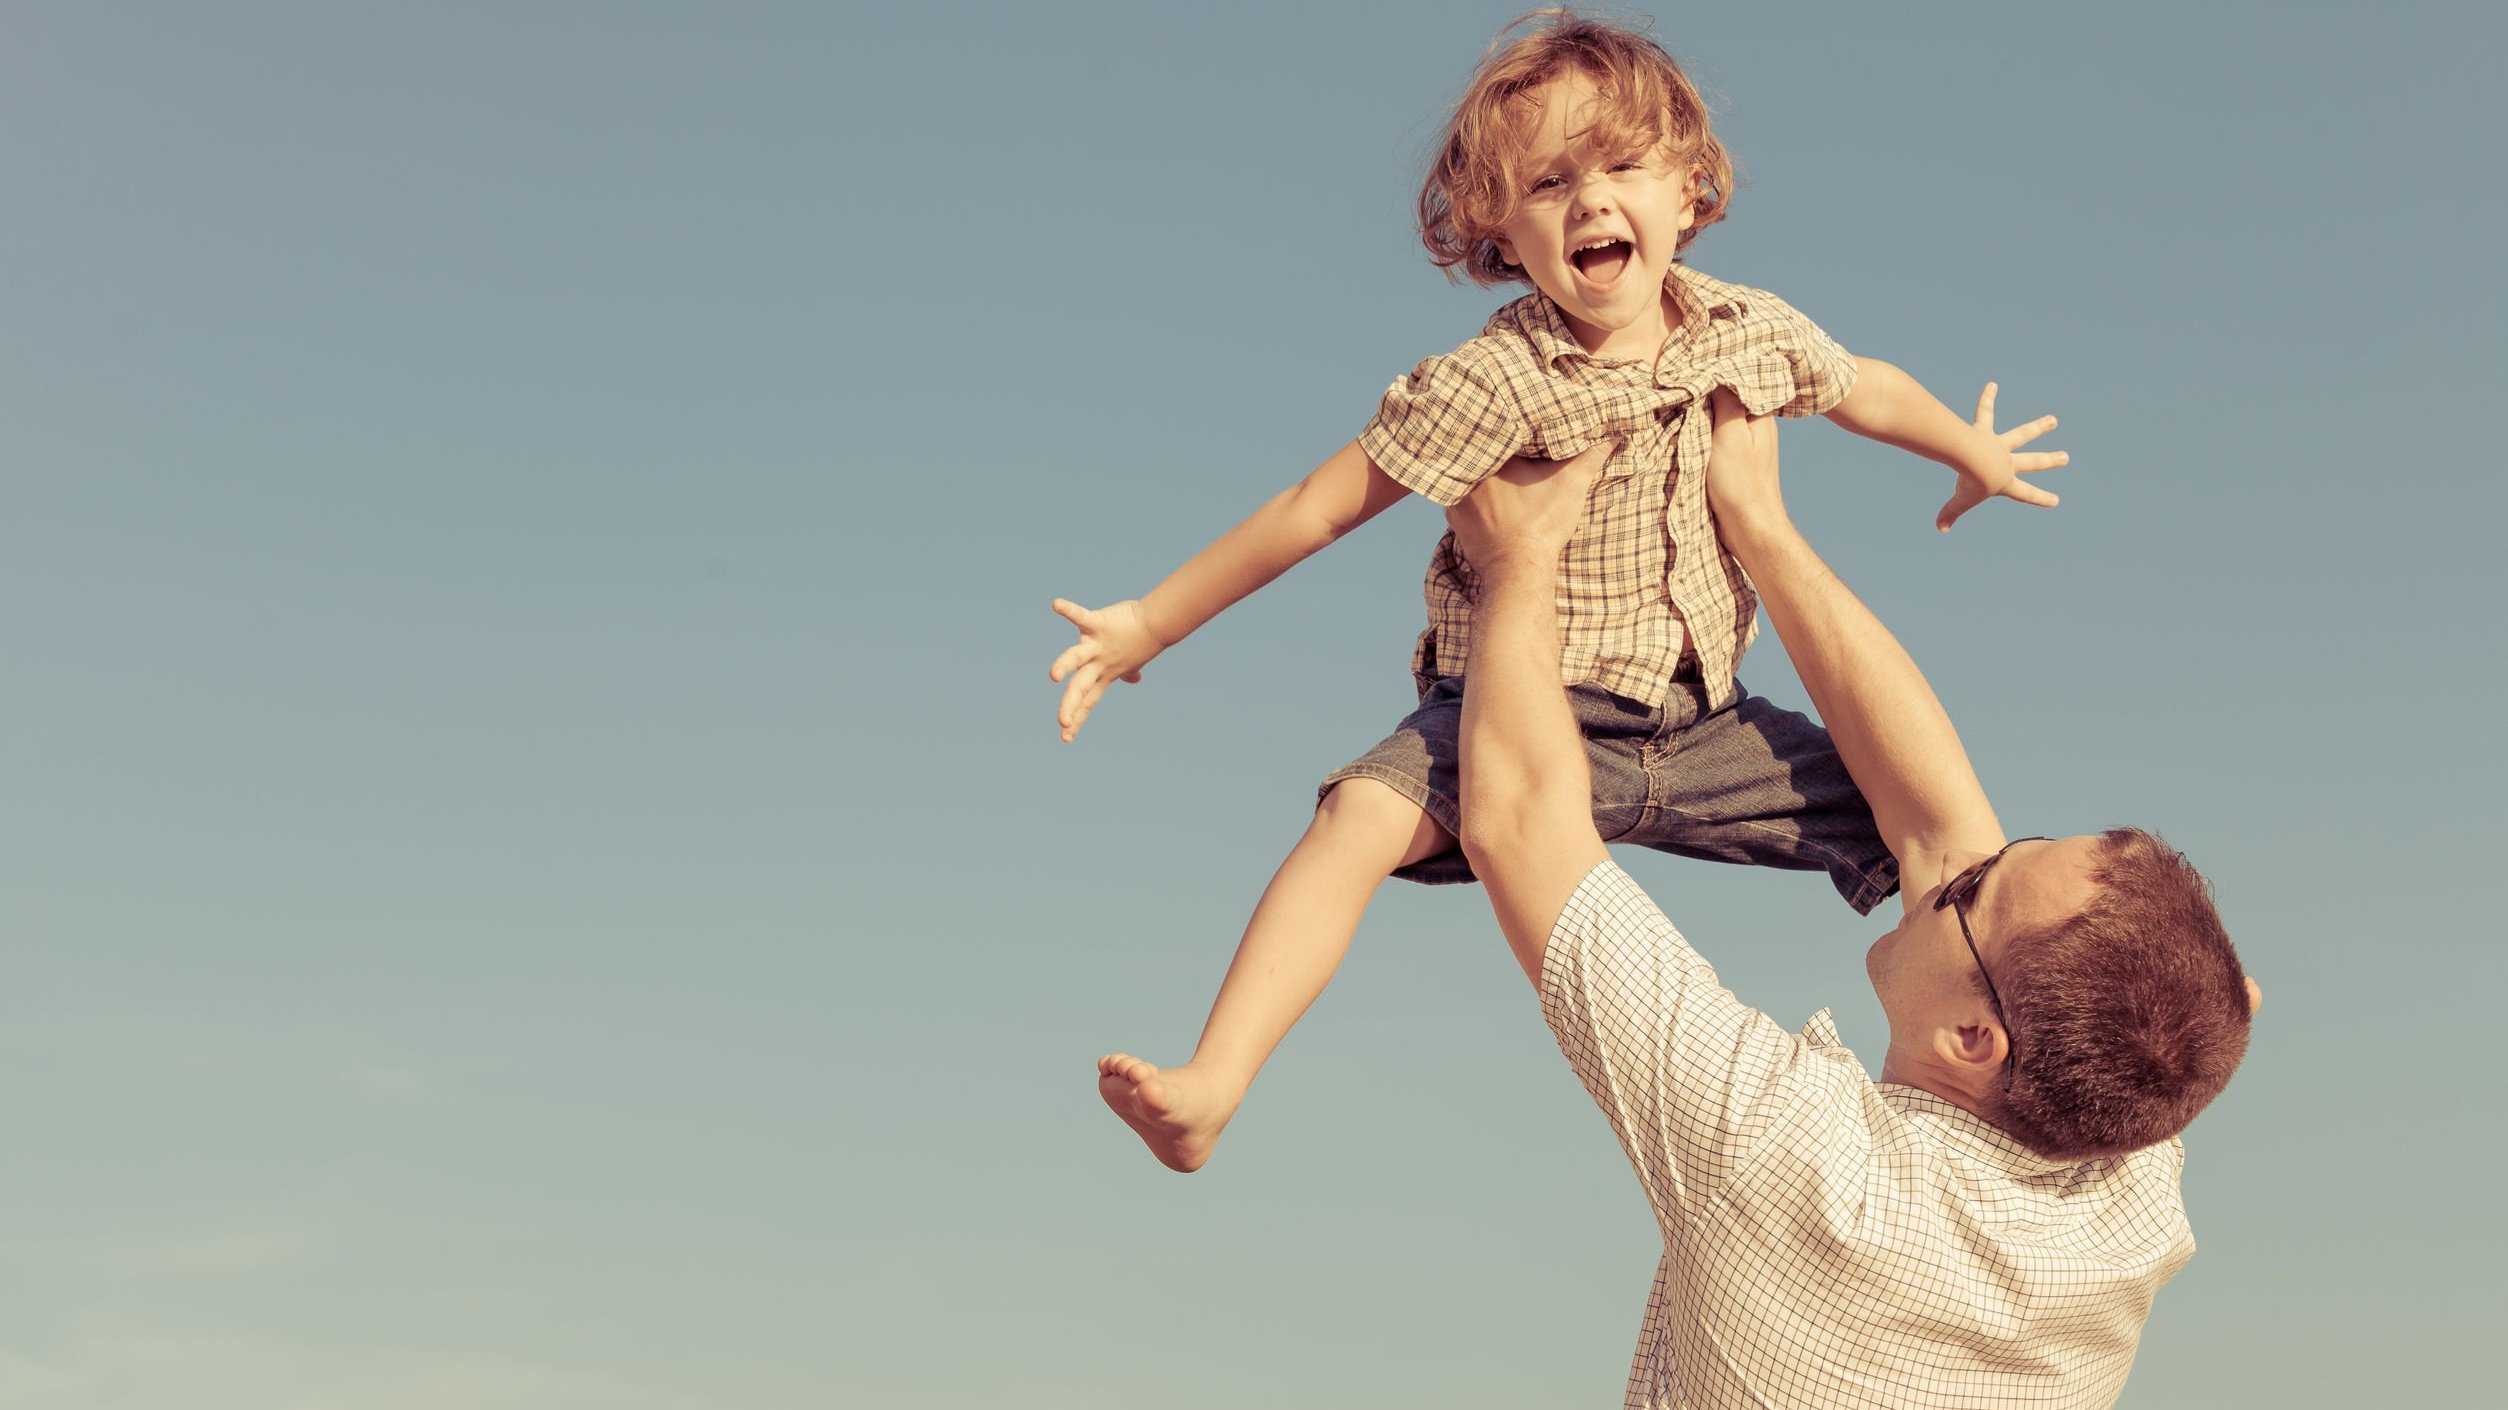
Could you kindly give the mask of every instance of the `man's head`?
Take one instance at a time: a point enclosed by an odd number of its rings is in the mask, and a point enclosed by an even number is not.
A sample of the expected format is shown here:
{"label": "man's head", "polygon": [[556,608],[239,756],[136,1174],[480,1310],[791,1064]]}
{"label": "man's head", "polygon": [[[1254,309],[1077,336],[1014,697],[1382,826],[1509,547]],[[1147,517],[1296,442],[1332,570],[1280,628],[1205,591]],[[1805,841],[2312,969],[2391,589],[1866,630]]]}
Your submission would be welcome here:
{"label": "man's head", "polygon": [[2203,878],[2174,850],[2147,832],[2118,828],[2095,836],[2017,842],[2003,853],[1950,858],[1940,888],[1921,896],[1900,926],[1874,943],[1866,964],[1892,1028],[1885,1077],[1955,1096],[2043,1155],[2077,1159],[2138,1149],[2177,1134],[2224,1087],[2245,1051],[2256,995],[2219,920]]}
{"label": "man's head", "polygon": [[1643,255],[1656,276],[1700,230],[1722,218],[1734,180],[1731,161],[1710,131],[1708,113],[1696,88],[1662,47],[1641,32],[1556,9],[1529,16],[1500,35],[1455,109],[1420,195],[1421,237],[1436,264],[1485,284],[1532,281],[1563,304],[1546,271],[1507,249],[1531,206],[1543,210],[1538,232],[1571,223],[1578,213],[1565,208],[1576,193],[1558,178],[1594,177],[1597,191],[1629,189],[1612,168],[1633,161],[1644,168],[1650,183],[1642,198],[1666,205],[1669,218],[1645,232]]}

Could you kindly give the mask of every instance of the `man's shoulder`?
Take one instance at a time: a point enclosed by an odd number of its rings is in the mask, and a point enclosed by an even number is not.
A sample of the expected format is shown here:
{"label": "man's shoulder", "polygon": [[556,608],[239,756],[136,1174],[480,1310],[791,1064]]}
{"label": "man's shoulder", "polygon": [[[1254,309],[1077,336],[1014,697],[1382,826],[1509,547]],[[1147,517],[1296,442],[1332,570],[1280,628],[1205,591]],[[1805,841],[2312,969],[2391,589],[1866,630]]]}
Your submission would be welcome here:
{"label": "man's shoulder", "polygon": [[1875,1123],[1876,1135],[1886,1136],[1875,1154],[1894,1147],[1889,1163],[1906,1174],[1956,1188],[1977,1208],[2001,1210],[2008,1218],[2004,1234],[2019,1241],[2046,1239],[2079,1247],[2121,1231],[2129,1243],[2145,1243],[2156,1233],[2171,1243],[2187,1224],[2179,1191],[2185,1150],[2177,1138],[2121,1155],[2084,1160],[2044,1157],[1991,1122],[1935,1093],[1906,1085],[1882,1084],[1875,1089],[1887,1114]]}
{"label": "man's shoulder", "polygon": [[1677,1002],[1687,1007],[1686,1021],[1716,1030],[1718,1044],[1743,1043],[1753,1052],[1762,1079],[1796,1090],[1821,1089],[1832,1093],[1816,1121],[1861,1128],[1869,1111],[1873,1084],[1852,1051],[1844,1046],[1825,1008],[1795,1032],[1725,989],[1707,957],[1702,955],[1634,878],[1607,856],[1587,869],[1562,907],[1549,936],[1542,979],[1545,1002],[1556,1011],[1599,1005],[1624,1007],[1652,1021],[1670,1017],[1666,1007]]}

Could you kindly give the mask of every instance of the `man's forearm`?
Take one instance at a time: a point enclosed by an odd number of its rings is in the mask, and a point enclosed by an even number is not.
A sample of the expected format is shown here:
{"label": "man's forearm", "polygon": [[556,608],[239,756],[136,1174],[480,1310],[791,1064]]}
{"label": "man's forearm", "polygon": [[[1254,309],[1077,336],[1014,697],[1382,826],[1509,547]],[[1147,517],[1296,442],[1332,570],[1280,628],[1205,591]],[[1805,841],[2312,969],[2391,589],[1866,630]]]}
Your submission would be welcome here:
{"label": "man's forearm", "polygon": [[1609,855],[1592,821],[1590,774],[1581,737],[1560,680],[1554,553],[1541,562],[1483,564],[1465,696],[1460,741],[1462,844],[1521,968],[1537,987],[1542,980],[1547,943],[1562,908],[1583,877]]}
{"label": "man's forearm", "polygon": [[1937,854],[1954,846],[1992,846],[2000,828],[1949,717],[1908,653],[1879,620],[1831,570],[1781,512],[1752,519],[1723,516],[1725,542],[1753,580],[1783,643],[1841,756],[1873,811],[1879,833],[1904,867],[1914,854]]}
{"label": "man's forearm", "polygon": [[1576,815],[1590,818],[1590,780],[1582,743],[1559,678],[1560,643],[1555,600],[1556,564],[1518,556],[1482,568],[1461,730],[1461,784],[1467,845],[1475,833],[1512,832],[1533,824],[1562,797],[1572,800]]}

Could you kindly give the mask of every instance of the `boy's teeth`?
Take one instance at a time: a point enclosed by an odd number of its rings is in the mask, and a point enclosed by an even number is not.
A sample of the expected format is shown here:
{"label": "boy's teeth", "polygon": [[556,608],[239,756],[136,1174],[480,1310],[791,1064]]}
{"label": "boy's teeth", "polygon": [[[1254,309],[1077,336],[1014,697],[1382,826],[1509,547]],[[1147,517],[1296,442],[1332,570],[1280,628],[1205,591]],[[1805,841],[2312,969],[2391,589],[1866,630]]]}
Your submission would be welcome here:
{"label": "boy's teeth", "polygon": [[1577,251],[1572,259],[1580,271],[1595,282],[1607,284],[1617,279],[1628,265],[1632,252],[1631,247],[1624,242],[1615,241],[1602,246]]}

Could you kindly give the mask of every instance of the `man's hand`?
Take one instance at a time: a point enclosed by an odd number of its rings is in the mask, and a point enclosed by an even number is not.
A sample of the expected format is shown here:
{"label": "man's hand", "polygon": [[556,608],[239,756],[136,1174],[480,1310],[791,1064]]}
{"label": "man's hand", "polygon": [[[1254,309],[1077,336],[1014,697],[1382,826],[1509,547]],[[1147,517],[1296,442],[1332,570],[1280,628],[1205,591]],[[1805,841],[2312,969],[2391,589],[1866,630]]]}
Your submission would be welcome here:
{"label": "man's hand", "polygon": [[1714,420],[1707,479],[1711,509],[1730,550],[1737,536],[1783,525],[1787,519],[1779,480],[1778,431],[1773,416],[1751,416],[1732,391],[1718,387],[1711,395],[1710,407]]}
{"label": "man's hand", "polygon": [[1049,679],[1066,685],[1057,711],[1062,741],[1071,742],[1108,687],[1117,680],[1138,683],[1142,668],[1167,647],[1147,625],[1138,600],[1126,600],[1095,611],[1062,599],[1054,599],[1052,609],[1079,629],[1081,639],[1057,658],[1049,670]]}
{"label": "man's hand", "polygon": [[2069,456],[2063,452],[2016,453],[2017,448],[2056,428],[2058,420],[2050,414],[2001,434],[1992,428],[1997,385],[1989,381],[1981,393],[1973,426],[1976,433],[1974,449],[1954,467],[1959,480],[1954,494],[1937,513],[1936,530],[1946,533],[1965,512],[1998,495],[2039,507],[2055,507],[2059,497],[2019,478],[2023,475],[2068,464]]}
{"label": "man's hand", "polygon": [[1555,572],[1557,561],[1579,522],[1591,487],[1615,447],[1607,442],[1593,446],[1567,462],[1512,459],[1446,512],[1447,521],[1468,561],[1483,575],[1503,560],[1523,556]]}

